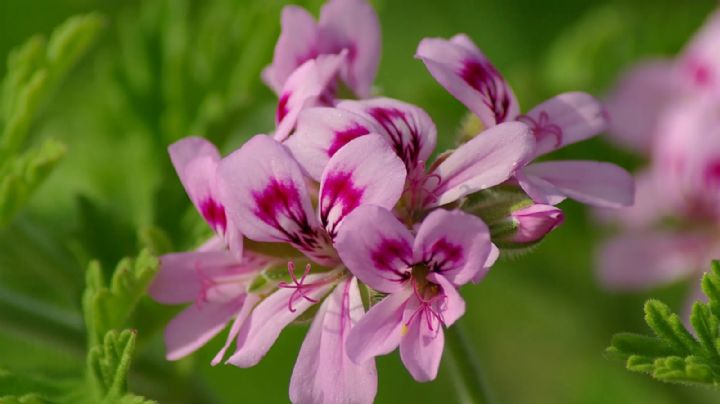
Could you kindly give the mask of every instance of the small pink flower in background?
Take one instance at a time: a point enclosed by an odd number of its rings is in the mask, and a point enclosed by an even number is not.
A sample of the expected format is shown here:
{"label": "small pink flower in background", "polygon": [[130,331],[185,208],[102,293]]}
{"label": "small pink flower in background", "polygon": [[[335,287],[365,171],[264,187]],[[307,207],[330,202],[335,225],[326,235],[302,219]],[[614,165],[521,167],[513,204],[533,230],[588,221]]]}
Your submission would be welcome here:
{"label": "small pink flower in background", "polygon": [[[720,220],[720,80],[720,12],[715,12],[676,60],[658,60],[640,63],[623,76],[609,98],[608,108],[611,114],[611,133],[619,144],[627,146],[647,156],[650,164],[637,175],[637,204],[631,208],[599,213],[601,218],[619,228],[620,234],[607,241],[598,254],[598,276],[603,285],[613,290],[638,290],[666,284],[690,277],[700,277],[708,262],[720,256],[720,237],[717,230]],[[690,297],[696,300],[697,292]]]}
{"label": "small pink flower in background", "polygon": [[[471,111],[476,114],[484,126],[488,128],[501,123],[516,120],[527,123],[531,128],[536,139],[536,148],[531,158],[535,158],[570,144],[581,141],[598,134],[607,128],[607,119],[602,105],[590,95],[576,92],[561,94],[546,101],[532,109],[525,115],[521,115],[518,103],[510,87],[497,70],[470,39],[461,33],[448,40],[436,38],[425,38],[418,47],[416,57],[422,60],[434,78]],[[631,176],[621,168],[610,163],[585,161],[554,161],[530,164],[517,172],[516,177],[523,189],[538,203],[554,205],[569,197],[594,206],[615,207],[631,205],[633,200],[633,182]]]}
{"label": "small pink flower in background", "polygon": [[458,211],[435,210],[423,220],[415,236],[388,210],[375,206],[365,206],[352,213],[341,230],[337,243],[339,253],[347,267],[362,281],[373,289],[390,294],[371,309],[351,331],[348,340],[348,354],[352,360],[361,363],[375,356],[389,353],[399,345],[403,363],[417,381],[428,381],[436,377],[444,343],[442,328],[452,325],[465,311],[465,305],[456,288],[483,274],[491,264],[493,248],[487,226],[477,217]]}

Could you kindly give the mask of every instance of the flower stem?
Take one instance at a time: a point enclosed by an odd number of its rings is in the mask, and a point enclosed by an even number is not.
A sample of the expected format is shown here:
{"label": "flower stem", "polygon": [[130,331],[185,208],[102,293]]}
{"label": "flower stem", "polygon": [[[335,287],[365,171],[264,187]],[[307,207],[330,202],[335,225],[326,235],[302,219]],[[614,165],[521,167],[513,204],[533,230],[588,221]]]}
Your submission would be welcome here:
{"label": "flower stem", "polygon": [[446,344],[445,342],[446,351],[444,357],[444,366],[447,370],[454,384],[458,398],[458,402],[465,404],[490,404],[493,402],[483,379],[482,372],[476,356],[471,347],[465,332],[461,324],[457,323],[445,330]]}

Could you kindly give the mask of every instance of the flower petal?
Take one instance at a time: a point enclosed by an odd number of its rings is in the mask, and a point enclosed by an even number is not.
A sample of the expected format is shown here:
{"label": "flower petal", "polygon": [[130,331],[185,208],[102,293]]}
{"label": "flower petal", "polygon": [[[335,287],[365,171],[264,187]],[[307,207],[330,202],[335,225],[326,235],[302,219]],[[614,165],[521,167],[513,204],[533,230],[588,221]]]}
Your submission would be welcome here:
{"label": "flower petal", "polygon": [[403,284],[408,276],[409,267],[413,262],[412,248],[413,238],[409,230],[387,209],[371,205],[365,205],[358,208],[346,218],[335,241],[335,246],[343,262],[354,275],[374,289],[388,293],[392,293],[404,288]]}
{"label": "flower petal", "polygon": [[274,135],[275,139],[282,141],[286,139],[295,127],[299,113],[305,108],[315,106],[326,105],[333,97],[335,79],[346,60],[347,52],[335,55],[321,55],[304,63],[293,72],[286,81],[280,94],[276,115],[277,128]]}
{"label": "flower petal", "polygon": [[608,118],[603,106],[599,101],[587,93],[577,92],[570,92],[558,95],[540,104],[518,119],[531,127],[536,138],[536,149],[535,156],[539,156],[558,149],[566,145],[578,142],[599,134],[608,127]]}
{"label": "flower petal", "polygon": [[714,251],[711,240],[704,236],[685,234],[651,233],[630,233],[615,237],[604,244],[597,254],[598,270],[598,276],[601,283],[608,288],[616,290],[633,291],[647,289],[676,281],[701,271],[718,251],[717,245]]}
{"label": "flower petal", "polygon": [[714,11],[705,22],[699,32],[696,33],[685,49],[681,58],[681,67],[684,74],[695,87],[701,89],[709,89],[717,94],[720,89],[720,11]]}
{"label": "flower petal", "polygon": [[558,192],[578,201],[595,206],[604,207],[620,207],[632,205],[634,198],[634,181],[631,175],[623,169],[613,164],[601,162],[587,161],[554,161],[548,162],[535,163],[524,168],[523,173],[529,177],[536,177],[553,186]]}
{"label": "flower petal", "polygon": [[436,273],[430,273],[427,277],[428,280],[442,287],[442,293],[446,296],[446,301],[442,313],[444,327],[448,327],[455,323],[465,312],[466,305],[455,285],[443,275]]}
{"label": "flower petal", "polygon": [[251,312],[260,299],[258,295],[252,294],[247,294],[241,307],[238,313],[236,314],[230,330],[226,338],[225,344],[212,360],[210,365],[215,366],[223,360],[226,352],[232,342],[236,340],[240,329]]}
{"label": "flower petal", "polygon": [[493,186],[503,182],[512,176],[516,169],[524,164],[533,152],[535,146],[534,139],[528,126],[518,122],[507,122],[488,129],[461,146],[446,159],[438,165],[434,172],[440,179],[440,183],[432,191],[435,201],[430,204],[435,206],[447,204],[467,195]]}
{"label": "flower petal", "polygon": [[[285,288],[280,288],[258,304],[240,329],[237,340],[237,351],[225,362],[240,367],[251,367],[258,363],[274,343],[283,329],[314,304],[309,300],[297,295],[295,289]],[[321,299],[334,285],[330,282],[322,282],[322,278],[329,275],[325,274],[307,275],[305,285],[310,285],[318,281],[318,286],[306,286],[303,291],[305,296],[316,301]],[[294,311],[290,311],[291,298]]]}
{"label": "flower petal", "polygon": [[329,159],[345,145],[358,137],[374,132],[378,132],[374,124],[363,117],[353,112],[336,108],[324,107],[316,107],[303,110],[299,115],[295,132],[285,143],[298,161],[313,179],[319,181],[323,171]]}
{"label": "flower petal", "polygon": [[426,38],[421,41],[416,52],[416,57],[422,60],[433,77],[454,96],[479,117],[483,123],[488,128],[502,122],[514,120],[519,112],[518,103],[509,85],[498,71],[467,36],[462,33],[449,40],[437,38]]}
{"label": "flower petal", "polygon": [[[407,331],[400,341],[400,354],[402,362],[416,381],[420,382],[424,382],[432,380],[436,378],[444,345],[444,333],[441,325],[437,324],[436,328],[430,329],[426,323],[422,315],[417,315],[407,326]],[[417,300],[413,299],[406,309],[406,312],[412,312],[417,308],[412,305],[413,301],[417,305]]]}
{"label": "flower petal", "polygon": [[224,159],[220,166],[220,189],[227,206],[229,214],[234,222],[240,224],[240,231],[251,240],[269,242],[289,242],[318,262],[331,259],[327,250],[327,243],[319,232],[319,225],[313,210],[301,169],[287,149],[280,143],[264,135],[259,135],[246,142],[244,146]]}
{"label": "flower petal", "polygon": [[164,333],[167,352],[166,356],[168,360],[176,360],[188,355],[201,347],[221,331],[232,317],[242,305],[245,295],[241,295],[237,298],[227,302],[208,302],[200,305],[194,304],[185,309],[168,323]]}
{"label": "flower petal", "polygon": [[332,238],[335,236],[342,220],[351,212],[358,207],[365,204],[371,204],[388,209],[392,209],[399,199],[403,191],[406,175],[406,170],[402,162],[393,152],[385,141],[379,135],[367,135],[352,141],[335,154],[329,161],[322,175],[320,190],[319,211],[320,221]]}
{"label": "flower petal", "polygon": [[351,328],[365,314],[356,279],[351,277],[338,285],[328,298],[322,304],[304,340],[294,368],[290,384],[290,398],[293,403],[372,403],[377,390],[377,375],[373,359],[369,360],[359,365],[352,362],[346,355],[346,341]]}
{"label": "flower petal", "polygon": [[364,363],[374,357],[392,352],[400,343],[403,325],[403,314],[406,304],[413,293],[411,288],[403,288],[387,296],[368,311],[351,330],[346,343],[346,350],[349,357],[354,363]]}
{"label": "flower petal", "polygon": [[468,282],[480,272],[485,269],[485,264],[491,251],[490,237],[488,228],[480,218],[458,210],[452,211],[437,209],[430,213],[422,222],[415,238],[414,249],[415,262],[422,262],[429,267],[431,271],[441,274],[446,277],[455,285],[459,286]]}
{"label": "flower petal", "polygon": [[348,49],[348,66],[342,73],[343,79],[359,98],[368,97],[378,68],[381,48],[381,37],[380,26],[377,15],[371,5],[366,0],[331,0],[322,7],[319,20],[320,36],[323,53],[337,53],[344,49]]}
{"label": "flower petal", "polygon": [[285,83],[295,69],[306,61],[315,58],[319,51],[319,30],[313,17],[303,8],[293,5],[288,5],[282,9],[281,24],[282,30],[274,50],[273,63],[264,70],[263,77],[267,85],[273,89],[279,95]]}
{"label": "flower petal", "polygon": [[354,112],[375,123],[375,132],[383,136],[389,143],[395,152],[404,162],[409,172],[419,168],[424,170],[424,165],[435,148],[436,142],[436,126],[427,113],[417,106],[388,98],[377,98],[369,100],[353,101],[343,101],[338,104],[338,108]]}

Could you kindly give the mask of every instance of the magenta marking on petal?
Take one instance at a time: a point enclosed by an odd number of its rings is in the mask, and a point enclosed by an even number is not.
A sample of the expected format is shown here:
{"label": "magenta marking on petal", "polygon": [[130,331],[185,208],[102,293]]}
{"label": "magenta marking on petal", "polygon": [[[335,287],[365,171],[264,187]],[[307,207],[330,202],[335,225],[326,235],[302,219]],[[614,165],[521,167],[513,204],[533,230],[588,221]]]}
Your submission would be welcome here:
{"label": "magenta marking on petal", "polygon": [[[253,196],[257,207],[254,213],[264,222],[275,228],[281,232],[292,242],[301,244],[301,235],[313,235],[314,231],[309,223],[302,205],[299,192],[295,186],[290,182],[284,183],[273,177],[263,191],[257,193],[253,192]],[[286,229],[287,223],[281,223],[280,217],[285,217],[291,220],[297,228],[293,229]]]}
{"label": "magenta marking on petal", "polygon": [[221,233],[225,233],[227,226],[227,221],[225,209],[222,205],[212,198],[209,197],[200,203],[200,208],[201,214],[215,231]]}
{"label": "magenta marking on petal", "polygon": [[277,108],[276,113],[276,122],[279,123],[286,117],[289,112],[288,106],[288,102],[290,97],[291,92],[283,93],[279,99]]}
{"label": "magenta marking on petal", "polygon": [[562,145],[563,137],[563,132],[561,127],[551,122],[549,116],[546,111],[541,111],[537,120],[527,115],[522,115],[517,118],[518,121],[525,123],[531,128],[533,134],[536,139],[537,143],[541,143],[546,139],[551,137],[554,138],[554,147],[559,147]]}
{"label": "magenta marking on petal", "polygon": [[720,159],[716,159],[709,162],[705,167],[703,174],[704,181],[707,187],[716,187],[720,185]]}
{"label": "magenta marking on petal", "polygon": [[[327,176],[323,182],[323,186],[321,218],[322,223],[329,231],[331,237],[335,237],[335,228],[342,219],[353,210],[359,206],[363,195],[363,189],[354,186],[351,172],[334,172]],[[330,210],[339,205],[341,206],[341,211],[338,218],[334,218],[334,223],[329,223]]]}
{"label": "magenta marking on petal", "polygon": [[449,242],[446,238],[442,238],[433,243],[429,250],[429,253],[426,259],[426,263],[430,268],[431,271],[440,272],[452,269],[452,265],[461,261],[464,255],[462,246]]}
{"label": "magenta marking on petal", "polygon": [[711,85],[713,80],[712,72],[708,64],[700,60],[696,57],[690,57],[685,64],[685,65],[691,77],[695,84],[701,87]]}
{"label": "magenta marking on petal", "polygon": [[[400,110],[395,108],[387,108],[377,107],[369,109],[368,113],[380,124],[390,137],[394,151],[405,163],[408,169],[414,169],[418,162],[422,139],[420,135],[420,128],[418,128],[414,120],[408,119],[407,114]],[[410,139],[405,139],[406,135],[403,126],[406,128],[409,133]]]}
{"label": "magenta marking on petal", "polygon": [[496,123],[504,122],[508,117],[508,111],[511,103],[508,89],[504,88],[504,80],[501,75],[492,64],[486,61],[482,61],[474,59],[469,59],[463,62],[461,71],[459,73],[463,80],[470,86],[482,95],[484,104],[492,111],[495,117]]}
{"label": "magenta marking on petal", "polygon": [[355,124],[349,128],[336,132],[332,143],[327,151],[327,155],[331,157],[341,148],[348,143],[356,138],[369,133],[369,129],[359,124]]}
{"label": "magenta marking on petal", "polygon": [[383,239],[373,251],[371,257],[375,268],[380,271],[389,272],[397,277],[385,278],[393,281],[400,282],[407,280],[410,275],[409,272],[404,272],[397,269],[396,261],[400,261],[405,267],[409,268],[411,263],[407,262],[406,257],[412,256],[412,248],[405,240],[395,239]]}

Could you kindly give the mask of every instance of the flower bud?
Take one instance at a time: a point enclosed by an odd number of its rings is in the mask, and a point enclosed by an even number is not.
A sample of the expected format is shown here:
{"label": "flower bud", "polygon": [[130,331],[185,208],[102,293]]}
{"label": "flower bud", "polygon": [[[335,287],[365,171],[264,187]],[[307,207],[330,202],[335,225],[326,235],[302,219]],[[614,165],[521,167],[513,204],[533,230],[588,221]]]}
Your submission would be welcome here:
{"label": "flower bud", "polygon": [[554,206],[538,204],[534,204],[527,207],[511,212],[510,219],[515,226],[515,230],[505,238],[508,242],[526,245],[539,242],[544,236],[557,227],[563,222],[564,218],[563,211]]}

